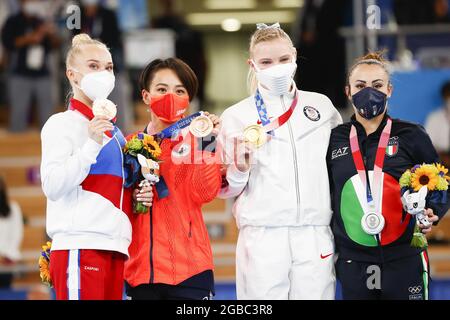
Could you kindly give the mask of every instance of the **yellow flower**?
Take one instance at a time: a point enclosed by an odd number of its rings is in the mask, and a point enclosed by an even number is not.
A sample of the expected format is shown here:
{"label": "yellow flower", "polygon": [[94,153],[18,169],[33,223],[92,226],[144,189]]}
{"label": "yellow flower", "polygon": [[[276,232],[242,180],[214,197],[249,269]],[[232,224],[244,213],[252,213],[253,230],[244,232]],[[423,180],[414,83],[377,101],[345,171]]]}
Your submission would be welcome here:
{"label": "yellow flower", "polygon": [[51,276],[50,278],[49,262],[47,259],[40,255],[39,262],[40,277],[43,283],[51,287],[52,287]]}
{"label": "yellow flower", "polygon": [[52,287],[52,283],[51,281],[49,265],[50,263],[50,253],[52,244],[49,240],[45,245],[42,246],[42,251],[38,261],[40,273],[40,276],[43,283],[51,287]]}
{"label": "yellow flower", "polygon": [[145,134],[144,137],[144,144],[147,145],[157,144],[153,136]]}
{"label": "yellow flower", "polygon": [[439,163],[436,163],[436,167],[439,172],[439,175],[447,180],[447,181],[450,180],[450,178],[448,175],[447,177],[448,170],[446,167]]}
{"label": "yellow flower", "polygon": [[448,188],[448,183],[446,179],[442,177],[439,176],[438,179],[438,183],[436,187],[436,190],[442,191],[446,191]]}
{"label": "yellow flower", "polygon": [[48,241],[45,245],[42,246],[42,250],[45,251],[50,250],[51,248],[51,242]]}
{"label": "yellow flower", "polygon": [[448,169],[443,166],[442,164],[438,163],[435,164],[435,165],[437,169],[440,172],[444,172],[442,173],[446,174],[448,173]]}
{"label": "yellow flower", "polygon": [[144,138],[143,142],[144,146],[144,149],[147,150],[153,159],[153,160],[157,160],[161,156],[162,152],[160,147],[156,140],[155,140],[153,136],[149,135],[145,135]]}
{"label": "yellow flower", "polygon": [[436,186],[438,183],[438,171],[434,165],[423,165],[416,169],[415,171],[411,176],[411,185],[415,192],[419,191],[422,186],[427,186],[428,190],[431,191],[435,190]]}
{"label": "yellow flower", "polygon": [[412,175],[410,170],[406,170],[402,175],[399,181],[401,187],[410,187],[411,179],[411,175]]}

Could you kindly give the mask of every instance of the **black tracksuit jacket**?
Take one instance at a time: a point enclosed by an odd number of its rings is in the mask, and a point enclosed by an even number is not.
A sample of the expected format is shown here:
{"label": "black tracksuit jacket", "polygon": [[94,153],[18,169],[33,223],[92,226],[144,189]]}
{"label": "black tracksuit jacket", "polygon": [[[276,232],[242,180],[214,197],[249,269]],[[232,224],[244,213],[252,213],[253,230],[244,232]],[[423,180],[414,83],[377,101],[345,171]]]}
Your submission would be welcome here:
{"label": "black tracksuit jacket", "polygon": [[[360,225],[362,214],[358,200],[358,195],[365,199],[365,193],[353,183],[359,178],[354,163],[350,146],[349,134],[352,124],[356,127],[361,151],[365,164],[366,170],[373,170],[379,139],[389,116],[386,114],[377,131],[367,136],[363,127],[353,116],[350,122],[341,125],[332,130],[327,156],[327,160],[332,196],[332,207],[333,211],[332,228],[335,237],[336,249],[340,259],[378,263],[391,261],[420,253],[421,249],[411,248],[410,243],[412,239],[415,221],[415,217],[405,213],[401,204],[401,195],[398,180],[404,172],[417,164],[439,162],[438,156],[429,137],[423,128],[419,125],[397,119],[392,119],[392,128],[387,151],[385,158],[383,171],[384,175],[382,209],[382,213],[385,218],[386,223],[381,235],[381,245],[371,236],[365,234]],[[444,204],[427,201],[427,207],[432,209],[441,219],[449,207],[448,201]]]}

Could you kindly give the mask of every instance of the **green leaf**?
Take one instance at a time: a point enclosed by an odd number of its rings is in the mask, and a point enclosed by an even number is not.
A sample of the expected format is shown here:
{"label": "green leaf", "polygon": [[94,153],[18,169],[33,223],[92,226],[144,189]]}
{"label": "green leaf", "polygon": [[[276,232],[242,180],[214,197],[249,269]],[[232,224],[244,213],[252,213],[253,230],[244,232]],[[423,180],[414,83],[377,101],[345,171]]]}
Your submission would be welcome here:
{"label": "green leaf", "polygon": [[415,225],[414,234],[411,242],[411,246],[415,248],[423,248],[423,249],[428,247],[428,243],[426,237],[421,231],[418,225],[417,224]]}
{"label": "green leaf", "polygon": [[137,213],[141,214],[145,214],[148,213],[149,208],[145,206],[144,206],[142,202],[136,202],[134,207],[134,211]]}

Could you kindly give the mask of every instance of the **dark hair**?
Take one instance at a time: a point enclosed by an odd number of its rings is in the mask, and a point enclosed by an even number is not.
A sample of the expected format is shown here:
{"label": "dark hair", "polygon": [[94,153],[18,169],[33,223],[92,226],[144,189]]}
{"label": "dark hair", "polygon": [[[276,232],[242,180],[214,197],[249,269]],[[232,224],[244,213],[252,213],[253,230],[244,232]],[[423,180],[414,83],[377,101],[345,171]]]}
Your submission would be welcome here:
{"label": "dark hair", "polygon": [[370,52],[365,55],[361,57],[357,58],[353,65],[350,68],[347,77],[347,86],[349,86],[349,80],[351,75],[356,67],[363,64],[372,65],[377,65],[384,69],[390,79],[391,74],[389,70],[388,63],[388,62],[384,57],[387,51],[385,50],[381,50],[383,51]]}
{"label": "dark hair", "polygon": [[195,74],[191,68],[187,64],[181,60],[176,58],[170,58],[163,60],[159,59],[154,60],[147,65],[141,74],[139,82],[140,91],[144,90],[148,90],[150,85],[153,80],[154,76],[159,70],[168,69],[174,71],[186,89],[188,93],[190,102],[196,96],[198,89],[198,80]]}
{"label": "dark hair", "polygon": [[444,99],[448,97],[450,97],[450,80],[445,83],[444,84],[441,89],[441,94]]}
{"label": "dark hair", "polygon": [[1,176],[0,179],[0,218],[4,218],[9,216],[10,214],[10,206],[8,200],[7,194],[6,185],[3,178]]}

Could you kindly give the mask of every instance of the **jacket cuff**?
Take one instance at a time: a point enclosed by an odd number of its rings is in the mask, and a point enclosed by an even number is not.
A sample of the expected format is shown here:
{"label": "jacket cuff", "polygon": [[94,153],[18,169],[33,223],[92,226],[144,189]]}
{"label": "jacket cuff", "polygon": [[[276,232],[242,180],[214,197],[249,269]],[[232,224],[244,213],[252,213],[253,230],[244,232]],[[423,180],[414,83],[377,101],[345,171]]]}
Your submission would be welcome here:
{"label": "jacket cuff", "polygon": [[438,216],[439,218],[440,219],[432,224],[435,226],[439,225],[438,224],[447,212],[448,208],[448,206],[446,205],[441,205],[434,203],[430,201],[430,202],[427,203],[427,208],[429,208],[433,210],[434,214]]}
{"label": "jacket cuff", "polygon": [[238,184],[247,182],[249,178],[250,170],[248,170],[245,172],[240,171],[233,162],[228,168],[227,173],[227,180]]}
{"label": "jacket cuff", "polygon": [[100,152],[103,147],[103,145],[99,144],[90,138],[89,137],[83,146],[82,145],[81,151],[84,156],[89,162],[91,164],[97,163],[96,162],[97,156],[98,156]]}

